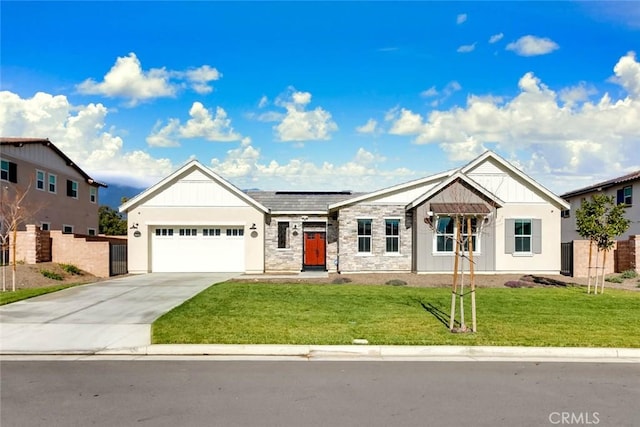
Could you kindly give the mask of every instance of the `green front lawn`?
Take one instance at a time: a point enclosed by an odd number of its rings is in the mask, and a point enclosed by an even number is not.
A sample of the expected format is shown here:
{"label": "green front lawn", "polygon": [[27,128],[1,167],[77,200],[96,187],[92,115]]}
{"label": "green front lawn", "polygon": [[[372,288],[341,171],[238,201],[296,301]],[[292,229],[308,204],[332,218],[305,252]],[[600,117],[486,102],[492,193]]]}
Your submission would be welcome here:
{"label": "green front lawn", "polygon": [[[483,345],[640,347],[640,292],[608,290],[602,295],[587,295],[585,288],[482,288],[477,291],[478,332],[474,334],[451,334],[448,329],[451,290],[443,288],[417,288],[384,286],[229,283],[214,285],[160,318],[153,325],[152,343],[303,344],[351,344],[353,339],[367,339],[371,345]],[[468,303],[465,312],[466,325],[471,326],[471,311]]]}
{"label": "green front lawn", "polygon": [[45,294],[59,291],[70,287],[79,285],[80,283],[76,284],[66,284],[35,288],[19,289],[15,291],[10,291],[0,292],[0,305],[8,304],[11,303],[30,298]]}

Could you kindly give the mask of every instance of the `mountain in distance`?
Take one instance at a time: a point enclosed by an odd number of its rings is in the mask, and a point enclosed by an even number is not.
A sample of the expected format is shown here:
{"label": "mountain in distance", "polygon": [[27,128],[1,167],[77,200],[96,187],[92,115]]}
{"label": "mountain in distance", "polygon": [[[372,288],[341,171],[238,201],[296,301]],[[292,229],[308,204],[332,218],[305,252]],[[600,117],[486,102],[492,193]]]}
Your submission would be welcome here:
{"label": "mountain in distance", "polygon": [[131,199],[146,189],[129,186],[114,184],[108,184],[108,188],[99,188],[99,205],[101,206],[106,205],[117,211],[122,202],[121,201],[122,197],[126,197],[127,199]]}

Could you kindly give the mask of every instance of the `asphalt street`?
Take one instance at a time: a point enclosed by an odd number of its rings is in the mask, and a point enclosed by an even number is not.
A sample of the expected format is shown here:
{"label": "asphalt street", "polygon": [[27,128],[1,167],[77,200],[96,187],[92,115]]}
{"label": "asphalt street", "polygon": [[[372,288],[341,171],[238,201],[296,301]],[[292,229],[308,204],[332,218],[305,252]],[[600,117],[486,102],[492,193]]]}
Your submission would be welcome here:
{"label": "asphalt street", "polygon": [[262,362],[212,361],[208,359],[160,361],[145,358],[135,361],[1,361],[0,366],[2,379],[0,424],[4,427],[25,426],[243,426],[540,426],[567,425],[640,426],[640,413],[637,406],[640,396],[640,366],[636,364],[501,362],[314,362]]}

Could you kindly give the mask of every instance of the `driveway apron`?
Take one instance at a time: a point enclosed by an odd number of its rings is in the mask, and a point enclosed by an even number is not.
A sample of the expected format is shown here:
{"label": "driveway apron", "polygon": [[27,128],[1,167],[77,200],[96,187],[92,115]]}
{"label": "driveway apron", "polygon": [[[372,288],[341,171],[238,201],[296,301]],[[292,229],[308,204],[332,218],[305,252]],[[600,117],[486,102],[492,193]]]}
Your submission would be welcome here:
{"label": "driveway apron", "polygon": [[93,353],[100,350],[135,347],[149,345],[151,336],[151,323],[163,314],[215,283],[223,282],[237,275],[233,273],[153,273],[142,275],[135,275],[106,280],[92,284],[75,287],[0,307],[0,354],[35,353]]}

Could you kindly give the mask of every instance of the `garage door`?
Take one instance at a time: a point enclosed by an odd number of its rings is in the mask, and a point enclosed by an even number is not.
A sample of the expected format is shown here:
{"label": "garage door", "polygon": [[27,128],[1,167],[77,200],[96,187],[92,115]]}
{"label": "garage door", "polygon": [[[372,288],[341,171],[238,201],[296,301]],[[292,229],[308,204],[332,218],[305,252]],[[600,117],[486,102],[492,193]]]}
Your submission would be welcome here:
{"label": "garage door", "polygon": [[152,247],[151,252],[153,272],[245,272],[244,247],[244,227],[231,227],[203,226],[195,227],[191,226],[167,227],[162,226],[151,230]]}

